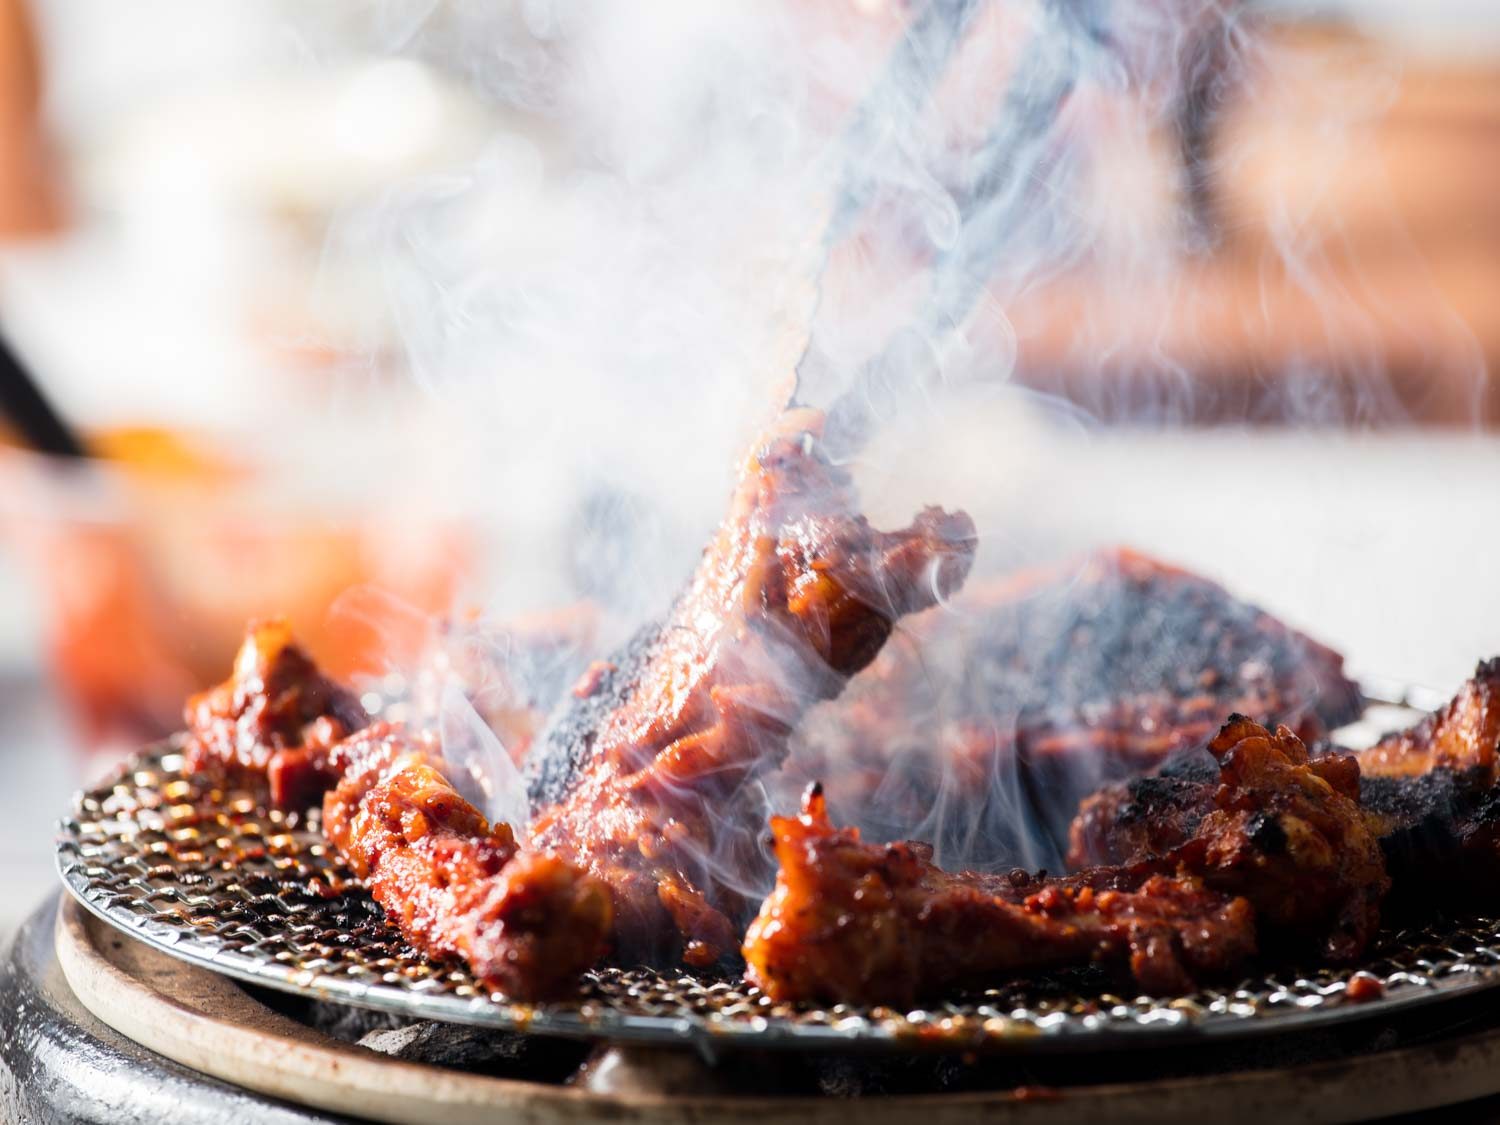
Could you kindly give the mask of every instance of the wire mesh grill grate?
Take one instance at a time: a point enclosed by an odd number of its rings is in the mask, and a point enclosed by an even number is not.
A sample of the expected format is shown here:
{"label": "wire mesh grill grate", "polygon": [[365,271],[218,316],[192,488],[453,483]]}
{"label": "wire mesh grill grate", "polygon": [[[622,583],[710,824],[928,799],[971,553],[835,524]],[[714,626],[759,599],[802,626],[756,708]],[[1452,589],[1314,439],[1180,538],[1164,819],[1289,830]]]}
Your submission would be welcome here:
{"label": "wire mesh grill grate", "polygon": [[105,784],[80,794],[60,829],[56,858],[65,885],[84,905],[113,925],[170,953],[257,984],[420,1017],[563,1035],[696,1043],[704,1051],[733,1046],[909,1047],[1067,1049],[1292,1030],[1432,1001],[1500,984],[1500,918],[1445,922],[1384,934],[1361,969],[1383,985],[1376,998],[1357,1005],[1345,995],[1354,971],[1333,969],[1272,973],[1231,987],[1163,1000],[1114,994],[1098,975],[1083,972],[1020,980],[917,1010],[779,1005],[736,978],[651,969],[601,968],[586,975],[575,1000],[524,1006],[484,992],[460,964],[433,962],[409,946],[350,875],[320,833],[316,815],[271,811],[254,792],[226,789],[182,773],[181,757],[170,743],[138,755]]}

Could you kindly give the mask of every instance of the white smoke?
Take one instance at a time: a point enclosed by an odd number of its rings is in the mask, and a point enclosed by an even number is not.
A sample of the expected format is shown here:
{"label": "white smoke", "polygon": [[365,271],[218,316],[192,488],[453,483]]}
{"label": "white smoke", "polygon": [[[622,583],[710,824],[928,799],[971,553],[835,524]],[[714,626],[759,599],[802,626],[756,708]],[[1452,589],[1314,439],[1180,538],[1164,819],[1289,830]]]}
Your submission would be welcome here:
{"label": "white smoke", "polygon": [[[500,617],[588,598],[605,610],[602,647],[664,609],[720,514],[737,452],[794,388],[800,401],[835,408],[835,454],[856,460],[865,501],[876,519],[901,523],[924,501],[970,508],[994,569],[1066,540],[1066,512],[1048,508],[1049,473],[1102,418],[1169,426],[1209,413],[1231,422],[1385,422],[1404,412],[1363,327],[1390,314],[1332,277],[1326,241],[1311,235],[1317,198],[1288,192],[1261,237],[1260,266],[1321,310],[1333,348],[1291,348],[1251,401],[1197,377],[1217,341],[1202,339],[1201,288],[1218,245],[1245,232],[1220,229],[1223,184],[1245,168],[1193,139],[1251,91],[1263,96],[1273,55],[1258,27],[1233,0],[1015,0],[807,5],[788,0],[621,3],[433,2],[361,6],[338,22],[377,50],[422,58],[470,85],[495,111],[494,137],[468,167],[402,188],[344,218],[330,239],[330,257],[378,267],[404,366],[449,409],[473,468],[456,484],[495,516],[494,575],[478,596]],[[1067,376],[1067,400],[1015,385],[1040,374]],[[1019,804],[1011,769],[991,779],[1004,808]],[[1329,99],[1330,137],[1351,135],[1341,99]],[[1261,305],[1236,314],[1262,334],[1278,312]],[[1100,490],[1132,488],[1129,465],[1098,483]],[[475,732],[469,712],[454,704],[453,737]]]}

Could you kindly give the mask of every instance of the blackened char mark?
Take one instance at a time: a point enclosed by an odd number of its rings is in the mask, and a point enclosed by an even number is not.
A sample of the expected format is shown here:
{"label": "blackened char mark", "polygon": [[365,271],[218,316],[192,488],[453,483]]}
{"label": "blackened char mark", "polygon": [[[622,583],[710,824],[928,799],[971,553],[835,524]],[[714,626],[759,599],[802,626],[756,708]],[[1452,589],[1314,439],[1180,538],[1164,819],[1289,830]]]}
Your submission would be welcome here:
{"label": "blackened char mark", "polygon": [[1175,811],[1182,819],[1182,831],[1185,838],[1195,832],[1203,814],[1211,808],[1212,787],[1218,784],[1218,767],[1211,755],[1200,749],[1187,752],[1181,752],[1168,759],[1157,773],[1134,778],[1126,783],[1127,800],[1120,807],[1119,822],[1131,825],[1148,817],[1159,817],[1166,808]]}
{"label": "blackened char mark", "polygon": [[1164,722],[1180,722],[1183,704],[1201,698],[1213,701],[1206,717],[1212,731],[1229,710],[1264,692],[1278,698],[1289,710],[1251,718],[1294,723],[1302,712],[1311,711],[1329,729],[1356,719],[1363,703],[1356,687],[1343,676],[1339,657],[1252,605],[1234,598],[1216,583],[1128,551],[1101,554],[1077,583],[1062,576],[1055,585],[992,607],[989,627],[980,633],[963,685],[967,713],[984,714],[999,700],[1014,701],[1036,735],[1048,733],[1048,723],[1084,728],[1089,710],[1117,701],[1137,701],[1135,712],[1147,713],[1151,701],[1158,701]]}
{"label": "blackened char mark", "polygon": [[1391,906],[1394,912],[1427,910],[1438,904],[1459,909],[1491,908],[1500,898],[1496,880],[1500,873],[1500,794],[1487,785],[1481,771],[1440,768],[1412,777],[1365,776],[1361,780],[1361,805],[1381,828],[1381,842],[1394,886]]}
{"label": "blackened char mark", "polygon": [[1178,752],[1156,771],[1109,785],[1082,801],[1070,830],[1069,864],[1073,866],[1128,862],[1143,855],[1158,854],[1180,846],[1197,833],[1205,816],[1212,811],[1220,768],[1205,749]]}
{"label": "blackened char mark", "polygon": [[577,689],[567,694],[554,710],[543,733],[527,757],[524,773],[530,805],[533,810],[561,802],[591,758],[595,739],[606,718],[632,696],[659,640],[662,626],[655,622],[638,630],[608,661],[589,670]]}

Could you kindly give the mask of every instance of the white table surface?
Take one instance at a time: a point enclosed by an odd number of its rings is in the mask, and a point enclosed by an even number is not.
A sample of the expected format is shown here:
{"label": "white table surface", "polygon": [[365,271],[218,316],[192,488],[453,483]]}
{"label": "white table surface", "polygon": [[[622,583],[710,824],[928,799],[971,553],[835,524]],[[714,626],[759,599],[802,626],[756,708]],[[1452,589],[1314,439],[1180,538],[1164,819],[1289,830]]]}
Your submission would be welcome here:
{"label": "white table surface", "polygon": [[883,519],[933,500],[969,508],[980,525],[982,566],[1011,547],[1044,556],[1100,544],[1126,543],[1199,571],[1341,651],[1353,671],[1449,690],[1470,674],[1478,658],[1500,655],[1500,438],[1436,432],[1354,435],[1320,433],[1196,431],[1172,434],[1115,431],[1061,435],[1022,424],[999,427],[986,420],[948,444],[947,453],[973,468],[955,488],[948,466],[902,466],[880,503]]}

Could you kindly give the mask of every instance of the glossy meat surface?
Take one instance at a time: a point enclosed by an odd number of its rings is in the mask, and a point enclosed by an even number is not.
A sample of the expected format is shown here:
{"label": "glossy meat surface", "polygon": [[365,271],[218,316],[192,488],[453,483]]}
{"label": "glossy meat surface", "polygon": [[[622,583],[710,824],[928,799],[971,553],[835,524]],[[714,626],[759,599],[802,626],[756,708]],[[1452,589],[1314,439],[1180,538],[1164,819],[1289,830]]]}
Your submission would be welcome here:
{"label": "glossy meat surface", "polygon": [[[1480,663],[1474,675],[1444,707],[1356,754],[1333,753],[1313,761],[1314,769],[1329,760],[1353,760],[1359,767],[1358,803],[1369,832],[1379,840],[1392,886],[1392,909],[1443,904],[1463,908],[1497,900],[1500,887],[1500,789],[1496,769],[1500,759],[1500,659]],[[1218,776],[1203,755],[1185,755],[1172,760],[1156,773],[1107,787],[1083,801],[1072,828],[1071,863],[1123,862],[1176,848],[1198,831],[1204,817],[1213,809]]]}
{"label": "glossy meat surface", "polygon": [[1264,932],[1276,943],[1313,950],[1335,961],[1349,961],[1364,951],[1379,925],[1382,901],[1390,886],[1379,838],[1359,804],[1360,770],[1354,757],[1336,753],[1313,758],[1301,740],[1283,726],[1273,733],[1243,717],[1233,717],[1203,751],[1172,762],[1159,773],[1110,786],[1084,801],[1072,826],[1069,862],[1076,865],[1172,862],[1202,877],[1210,887],[1247,897],[1255,906]]}
{"label": "glossy meat surface", "polygon": [[324,830],[391,919],[414,945],[434,955],[461,957],[485,986],[518,1001],[544,999],[566,994],[605,951],[611,922],[610,889],[558,856],[535,850],[520,853],[510,826],[490,824],[443,776],[434,743],[382,722],[349,739],[342,751],[345,775],[324,799]]}
{"label": "glossy meat surface", "polygon": [[1095,872],[1058,880],[944,871],[932,864],[928,847],[915,843],[870,844],[853,828],[835,828],[829,821],[821,794],[813,787],[805,799],[801,815],[771,820],[779,869],[776,885],[747,933],[743,949],[749,978],[774,1000],[906,1004],[959,986],[992,984],[1028,971],[1095,962],[1127,967],[1143,990],[1164,994],[1188,992],[1196,981],[1230,973],[1255,951],[1254,912],[1245,900],[1217,894],[1192,878],[1142,871]]}
{"label": "glossy meat surface", "polygon": [[1379,841],[1359,805],[1360,768],[1351,756],[1332,754],[1312,759],[1304,743],[1284,726],[1272,733],[1249,719],[1234,717],[1207,746],[1218,762],[1219,774],[1209,810],[1189,840],[1164,856],[1224,893],[1242,895],[1254,904],[1266,944],[1287,944],[1299,950],[1312,949],[1332,961],[1348,963],[1362,955],[1379,927],[1381,904],[1390,886]]}
{"label": "glossy meat surface", "polygon": [[1480,663],[1475,673],[1448,704],[1404,731],[1391,734],[1358,755],[1363,772],[1361,801],[1382,841],[1402,908],[1438,905],[1464,909],[1493,906],[1500,898],[1500,658]]}
{"label": "glossy meat surface", "polygon": [[969,588],[946,610],[919,616],[839,700],[812,712],[795,739],[783,800],[811,779],[822,779],[834,811],[882,839],[916,835],[933,840],[945,862],[987,864],[999,861],[1058,866],[1076,801],[1103,782],[1155,767],[1174,752],[1203,745],[1231,712],[1290,726],[1306,738],[1356,718],[1361,701],[1337,654],[1198,576],[1133,551],[1116,548],[1067,564]]}
{"label": "glossy meat surface", "polygon": [[[220,770],[239,776],[271,774],[273,802],[282,807],[300,807],[313,803],[338,776],[315,766],[341,738],[366,726],[368,718],[354,693],[321,673],[308,655],[295,643],[285,620],[272,619],[251,623],[227,681],[189,699],[185,709],[187,732],[185,755],[189,770]],[[294,769],[279,781],[272,760],[286,752],[307,763],[307,769]]]}
{"label": "glossy meat surface", "polygon": [[811,797],[801,817],[772,820],[780,869],[775,889],[746,937],[745,954],[753,979],[779,997],[898,1003],[914,998],[901,981],[914,980],[917,993],[959,982],[977,983],[1001,973],[1094,960],[1127,962],[1141,987],[1161,993],[1186,992],[1194,983],[1231,970],[1258,948],[1314,951],[1342,962],[1361,954],[1379,926],[1381,902],[1389,886],[1381,849],[1358,804],[1359,766],[1347,755],[1311,759],[1304,744],[1284,726],[1275,732],[1235,715],[1210,742],[1205,758],[1214,777],[1196,790],[1203,799],[1142,847],[1118,847],[1109,855],[1079,855],[1080,872],[1055,880],[945,872],[930,863],[931,849],[917,844],[872,845],[861,842],[857,829],[832,829],[819,794]]}
{"label": "glossy meat surface", "polygon": [[1409,777],[1441,769],[1475,772],[1476,778],[1493,784],[1497,776],[1497,757],[1500,753],[1500,657],[1479,663],[1474,675],[1447,705],[1405,730],[1387,736],[1357,755],[1364,777]]}
{"label": "glossy meat surface", "polygon": [[849,477],[817,455],[818,415],[804,411],[788,414],[756,448],[742,470],[731,509],[664,624],[639,636],[614,662],[592,670],[579,685],[575,707],[558,721],[544,751],[529,767],[533,797],[540,805],[528,844],[565,855],[608,883],[615,897],[616,941],[623,958],[710,963],[736,948],[747,892],[763,878],[763,801],[752,782],[783,760],[788,733],[809,705],[832,696],[876,655],[900,617],[928,606],[960,586],[972,559],[974,532],[968,517],[929,507],[902,531],[879,532],[855,511]]}

